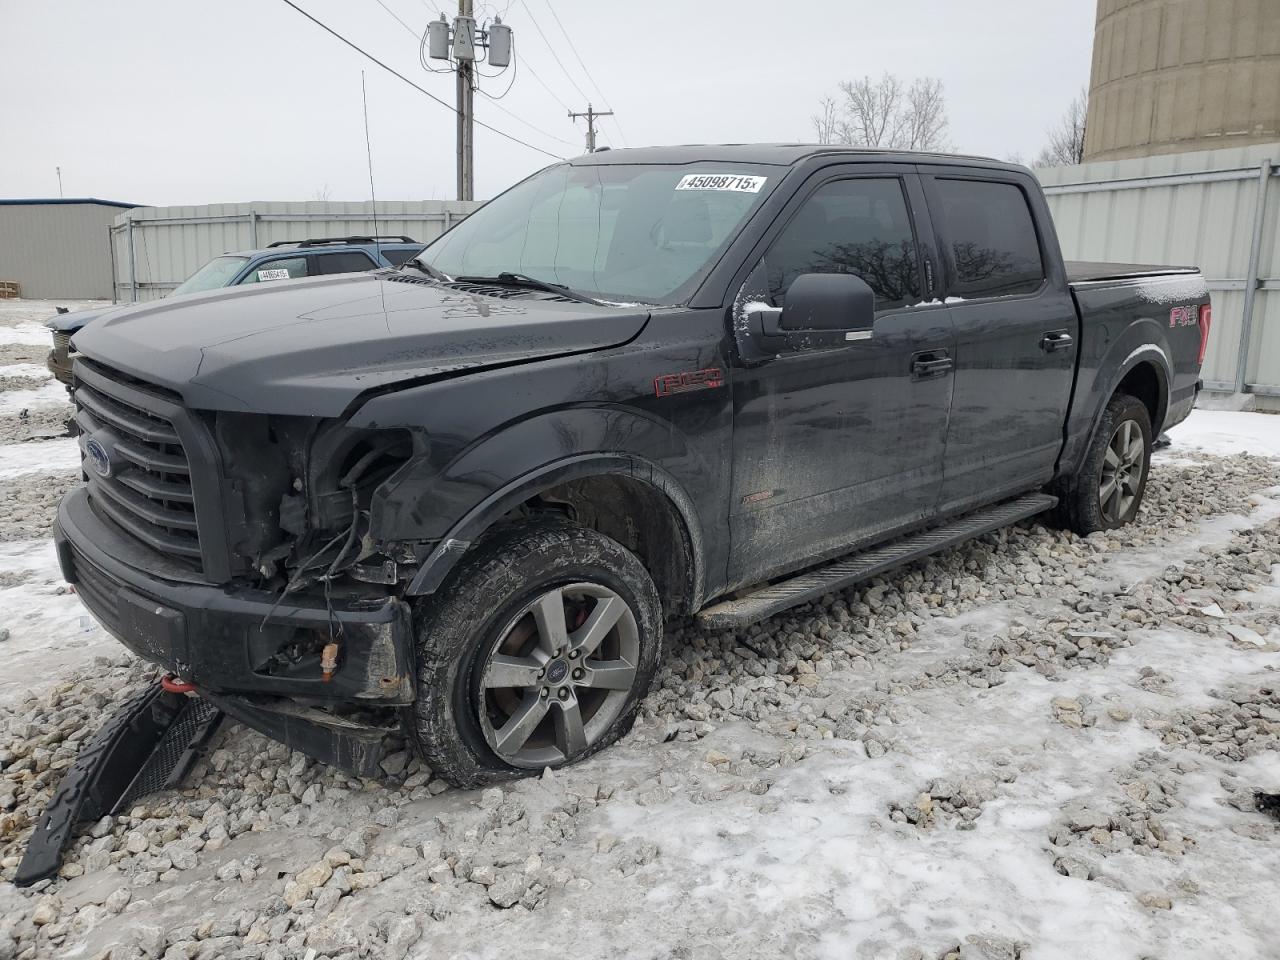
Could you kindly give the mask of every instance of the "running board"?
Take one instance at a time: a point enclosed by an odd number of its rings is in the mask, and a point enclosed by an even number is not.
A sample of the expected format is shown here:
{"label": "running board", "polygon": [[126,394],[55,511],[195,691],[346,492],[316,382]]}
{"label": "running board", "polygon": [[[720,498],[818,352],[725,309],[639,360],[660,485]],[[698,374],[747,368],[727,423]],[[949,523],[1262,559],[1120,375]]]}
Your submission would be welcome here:
{"label": "running board", "polygon": [[702,626],[712,629],[740,628],[789,608],[844,588],[899,566],[1051,509],[1058,503],[1056,496],[1036,493],[1027,495],[965,515],[944,525],[911,535],[865,552],[856,553],[794,577],[765,586],[738,598],[717,603],[700,611],[696,616]]}

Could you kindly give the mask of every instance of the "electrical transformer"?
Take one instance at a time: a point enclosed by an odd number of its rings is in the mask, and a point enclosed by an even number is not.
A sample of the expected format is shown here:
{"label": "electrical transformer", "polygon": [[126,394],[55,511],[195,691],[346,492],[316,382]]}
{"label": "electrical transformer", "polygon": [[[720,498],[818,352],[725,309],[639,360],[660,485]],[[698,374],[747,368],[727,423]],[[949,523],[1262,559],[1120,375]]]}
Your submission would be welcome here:
{"label": "electrical transformer", "polygon": [[510,27],[502,23],[500,19],[496,17],[493,23],[488,29],[488,61],[491,66],[505,68],[510,64],[512,48],[512,32]]}
{"label": "electrical transformer", "polygon": [[430,21],[428,25],[428,54],[431,59],[449,60],[449,26],[442,13],[440,20]]}

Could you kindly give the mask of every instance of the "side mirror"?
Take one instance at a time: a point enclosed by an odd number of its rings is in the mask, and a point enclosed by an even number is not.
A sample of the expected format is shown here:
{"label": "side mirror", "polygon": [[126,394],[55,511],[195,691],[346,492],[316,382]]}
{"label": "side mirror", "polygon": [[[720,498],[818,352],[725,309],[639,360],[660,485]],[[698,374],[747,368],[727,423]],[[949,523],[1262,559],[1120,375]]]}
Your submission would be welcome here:
{"label": "side mirror", "polygon": [[828,274],[808,273],[796,277],[787,290],[779,322],[780,329],[785,332],[818,331],[846,331],[869,330],[874,325],[875,294],[868,284],[860,278],[849,274],[834,273]]}

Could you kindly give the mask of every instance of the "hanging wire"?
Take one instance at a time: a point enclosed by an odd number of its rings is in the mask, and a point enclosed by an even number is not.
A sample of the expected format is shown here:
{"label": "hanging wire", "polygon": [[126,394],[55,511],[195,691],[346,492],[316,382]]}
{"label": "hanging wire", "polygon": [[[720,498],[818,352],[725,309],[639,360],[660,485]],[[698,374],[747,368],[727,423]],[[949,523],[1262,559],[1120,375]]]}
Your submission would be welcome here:
{"label": "hanging wire", "polygon": [[[613,111],[613,109],[589,70],[551,3],[551,0],[545,0],[546,6],[559,27],[576,59],[591,85],[598,95],[607,110]],[[611,117],[622,138],[624,145],[628,145],[628,140],[615,116]]]}
{"label": "hanging wire", "polygon": [[561,60],[553,45],[549,41],[525,0],[520,1],[539,35],[570,83],[584,100],[590,99],[576,82]]}
{"label": "hanging wire", "polygon": [[[288,6],[354,50],[364,56],[455,115],[459,113],[456,108],[423,88],[384,62],[375,57],[300,7],[291,0],[281,0]],[[475,124],[493,132],[506,139],[557,160],[565,159],[480,120],[475,120]]]}

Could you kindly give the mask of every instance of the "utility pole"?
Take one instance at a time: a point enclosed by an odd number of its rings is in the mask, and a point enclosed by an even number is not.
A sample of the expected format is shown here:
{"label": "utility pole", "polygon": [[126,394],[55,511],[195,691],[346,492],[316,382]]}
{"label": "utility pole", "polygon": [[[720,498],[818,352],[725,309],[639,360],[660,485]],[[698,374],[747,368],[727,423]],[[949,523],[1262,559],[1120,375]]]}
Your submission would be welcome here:
{"label": "utility pole", "polygon": [[504,69],[511,64],[512,30],[496,16],[487,29],[478,29],[473,15],[473,0],[458,0],[458,13],[451,27],[444,14],[428,24],[428,56],[432,59],[450,61],[456,74],[457,118],[456,128],[457,194],[459,200],[474,200],[473,132],[474,128],[473,98],[477,80],[476,61],[483,58],[493,67]]}
{"label": "utility pole", "polygon": [[[474,127],[473,102],[474,53],[475,39],[474,32],[475,26],[472,14],[472,0],[459,0],[458,16],[454,24],[454,54],[457,61],[456,75],[457,95],[457,192],[458,200],[470,200],[474,199],[473,136]],[[470,51],[470,57],[464,58],[461,51]]]}
{"label": "utility pole", "polygon": [[63,196],[63,190],[60,166],[56,166],[55,169],[57,177],[59,188],[59,197],[62,198]]}
{"label": "utility pole", "polygon": [[586,143],[586,149],[589,154],[596,151],[596,141],[595,120],[600,117],[613,115],[613,111],[594,111],[592,106],[589,102],[586,112],[582,113],[570,111],[568,115],[571,120],[579,118],[586,118],[587,122]]}

